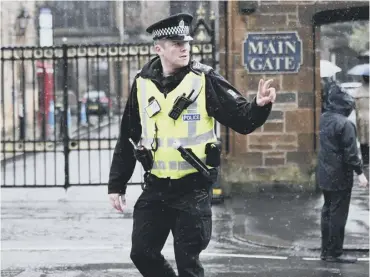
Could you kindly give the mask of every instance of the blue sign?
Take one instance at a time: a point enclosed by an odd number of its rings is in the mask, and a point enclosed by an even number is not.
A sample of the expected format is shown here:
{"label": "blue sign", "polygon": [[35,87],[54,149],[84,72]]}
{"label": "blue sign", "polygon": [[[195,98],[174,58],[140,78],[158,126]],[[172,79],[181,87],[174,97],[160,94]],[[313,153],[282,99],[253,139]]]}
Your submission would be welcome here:
{"label": "blue sign", "polygon": [[183,117],[183,121],[199,121],[200,119],[200,114],[185,114],[181,117]]}
{"label": "blue sign", "polygon": [[302,42],[297,32],[274,32],[272,33],[248,33],[247,37],[243,45],[243,61],[245,67],[249,73],[262,73],[266,74],[283,73],[297,73],[299,70],[302,63]]}

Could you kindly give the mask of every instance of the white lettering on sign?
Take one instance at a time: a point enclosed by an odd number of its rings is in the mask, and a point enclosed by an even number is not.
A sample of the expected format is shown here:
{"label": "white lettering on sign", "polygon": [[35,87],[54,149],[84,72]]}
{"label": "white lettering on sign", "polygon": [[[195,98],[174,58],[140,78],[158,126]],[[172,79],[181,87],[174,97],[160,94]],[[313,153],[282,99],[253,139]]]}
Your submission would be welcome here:
{"label": "white lettering on sign", "polygon": [[302,58],[302,42],[297,32],[270,32],[268,33],[248,33],[243,45],[243,55],[244,65],[248,72],[257,74],[264,73],[268,73],[275,74],[280,72],[289,73],[297,73],[300,69],[301,64],[303,63]]}
{"label": "white lettering on sign", "polygon": [[285,60],[285,68],[288,69],[294,69],[294,65],[293,61],[294,63],[294,58],[290,57],[286,57]]}
{"label": "white lettering on sign", "polygon": [[249,43],[249,47],[248,52],[252,54],[263,54],[263,42],[261,41],[259,41],[256,46],[255,42],[251,42]]}
{"label": "white lettering on sign", "polygon": [[252,58],[250,61],[250,66],[252,70],[272,70],[274,69],[279,70],[281,69],[281,65],[280,61],[284,61],[283,62],[285,68],[283,69],[290,69],[288,70],[294,69],[294,58],[290,57],[274,57],[270,58]]}
{"label": "white lettering on sign", "polygon": [[268,54],[272,54],[287,55],[296,53],[296,42],[284,41],[279,41],[276,47],[272,41],[271,41],[267,44],[265,44],[261,41],[257,42],[251,41],[249,43],[249,49],[248,49],[250,54],[257,54],[261,55]]}

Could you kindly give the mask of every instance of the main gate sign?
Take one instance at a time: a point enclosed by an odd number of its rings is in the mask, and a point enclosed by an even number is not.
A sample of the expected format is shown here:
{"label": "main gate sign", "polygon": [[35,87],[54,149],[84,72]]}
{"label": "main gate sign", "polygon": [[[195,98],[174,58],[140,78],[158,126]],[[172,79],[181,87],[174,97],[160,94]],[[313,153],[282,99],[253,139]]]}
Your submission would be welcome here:
{"label": "main gate sign", "polygon": [[[152,43],[140,44],[90,45],[65,45],[50,47],[1,47],[1,121],[2,125],[1,156],[1,187],[62,187],[107,184],[111,160],[119,132],[120,121],[133,80],[139,69],[155,55]],[[193,31],[194,40],[191,51],[195,59],[216,68],[216,60],[213,20],[211,28],[206,26],[204,21],[200,19]],[[131,184],[141,184],[143,174],[140,164],[135,170]],[[197,37],[209,38],[201,41]],[[197,36],[198,30],[203,36]]]}
{"label": "main gate sign", "polygon": [[248,72],[249,73],[254,73],[258,74],[262,73],[266,74],[291,73],[297,73],[299,70],[302,63],[302,42],[297,32],[285,32],[281,33],[277,32],[271,33],[248,33],[247,37],[243,45],[243,50],[244,58],[243,56],[244,65]]}

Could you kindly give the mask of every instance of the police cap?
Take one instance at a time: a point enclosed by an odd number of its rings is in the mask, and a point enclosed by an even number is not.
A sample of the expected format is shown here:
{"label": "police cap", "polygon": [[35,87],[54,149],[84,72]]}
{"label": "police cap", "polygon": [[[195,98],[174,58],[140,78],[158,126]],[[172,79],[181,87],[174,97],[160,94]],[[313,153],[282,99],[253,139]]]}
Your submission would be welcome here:
{"label": "police cap", "polygon": [[193,19],[192,15],[185,13],[179,13],[166,18],[159,21],[153,24],[146,29],[148,33],[153,35],[153,40],[166,39],[177,41],[190,41],[194,39],[189,35],[190,31],[190,26]]}

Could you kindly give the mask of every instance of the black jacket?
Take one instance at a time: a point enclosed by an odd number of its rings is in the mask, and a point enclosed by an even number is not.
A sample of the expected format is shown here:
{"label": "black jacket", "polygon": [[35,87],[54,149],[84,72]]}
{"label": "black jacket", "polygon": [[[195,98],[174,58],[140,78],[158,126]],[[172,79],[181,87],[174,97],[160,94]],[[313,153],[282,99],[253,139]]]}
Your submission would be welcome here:
{"label": "black jacket", "polygon": [[356,130],[355,125],[347,118],[354,108],[355,104],[352,97],[339,89],[332,89],[328,99],[327,111],[321,115],[320,122],[320,131],[319,135],[320,145],[318,160],[317,174],[319,186],[324,190],[334,191],[347,189],[353,187],[353,170],[358,174],[362,174],[362,163],[358,153]]}
{"label": "black jacket", "polygon": [[206,78],[206,108],[209,116],[214,117],[219,123],[232,129],[241,134],[248,134],[264,124],[268,117],[272,107],[272,103],[262,107],[257,106],[255,99],[250,103],[227,81],[220,75],[211,68],[196,62],[191,62],[174,75],[169,77],[163,77],[161,64],[159,58],[156,57],[144,66],[135,79],[128,99],[122,119],[120,133],[114,152],[110,171],[108,187],[108,193],[125,193],[127,183],[130,179],[133,173],[136,162],[133,152],[133,148],[128,139],[132,138],[133,141],[138,142],[141,136],[142,128],[140,122],[137,97],[136,78],[141,77],[148,78],[152,80],[160,91],[166,95],[179,85],[183,78],[191,71],[198,74],[204,71]]}

